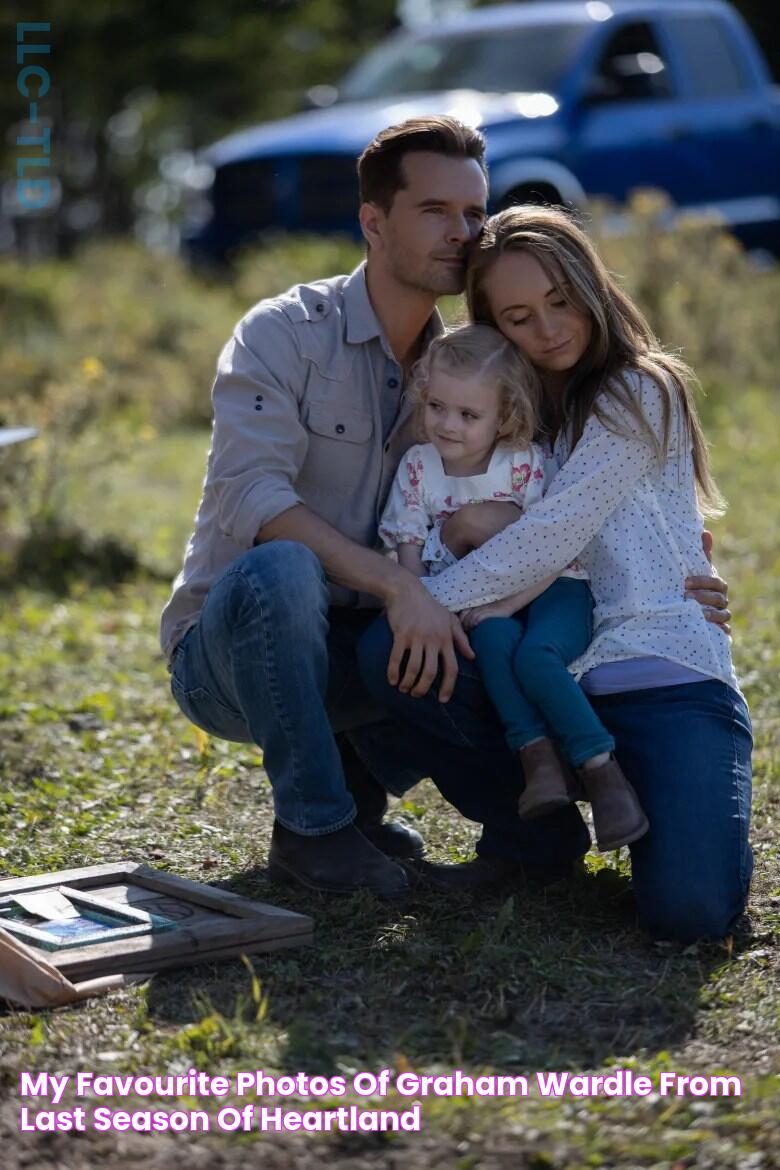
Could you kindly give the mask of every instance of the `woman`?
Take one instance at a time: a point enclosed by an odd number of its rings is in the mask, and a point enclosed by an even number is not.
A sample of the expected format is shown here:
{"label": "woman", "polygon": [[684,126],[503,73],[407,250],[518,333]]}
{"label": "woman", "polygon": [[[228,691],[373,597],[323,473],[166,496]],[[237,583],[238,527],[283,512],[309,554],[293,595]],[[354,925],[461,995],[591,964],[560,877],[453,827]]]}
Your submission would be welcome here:
{"label": "woman", "polygon": [[[750,809],[751,722],[732,668],[728,636],[685,593],[686,577],[710,572],[702,547],[702,510],[717,511],[722,504],[708,468],[706,448],[690,389],[690,373],[682,362],[661,349],[641,314],[608,273],[589,240],[567,214],[550,208],[520,207],[492,218],[468,265],[467,295],[472,319],[498,327],[534,364],[542,383],[545,425],[559,469],[544,499],[496,535],[496,520],[464,508],[443,527],[442,540],[462,560],[427,583],[433,595],[473,628],[487,617],[504,616],[531,602],[574,557],[588,570],[595,603],[593,641],[571,667],[616,743],[615,754],[649,818],[650,831],[630,846],[634,890],[642,926],[657,936],[685,940],[726,935],[745,906],[752,872],[752,855],[747,838]],[[375,672],[365,654],[367,683],[379,694]]]}

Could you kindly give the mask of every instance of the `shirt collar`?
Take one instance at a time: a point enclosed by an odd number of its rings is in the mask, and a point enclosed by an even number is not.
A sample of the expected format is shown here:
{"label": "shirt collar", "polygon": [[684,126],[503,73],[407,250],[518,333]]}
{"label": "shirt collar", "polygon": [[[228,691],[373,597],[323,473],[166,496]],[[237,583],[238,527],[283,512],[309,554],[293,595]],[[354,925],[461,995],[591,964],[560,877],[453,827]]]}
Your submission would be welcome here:
{"label": "shirt collar", "polygon": [[[381,340],[384,349],[388,356],[396,360],[393,356],[382,327],[369,298],[366,281],[366,264],[364,260],[349,276],[343,287],[343,293],[346,321],[346,339],[348,343],[360,344],[377,337]],[[438,310],[434,309],[424,331],[426,345],[434,337],[444,332],[444,325]]]}

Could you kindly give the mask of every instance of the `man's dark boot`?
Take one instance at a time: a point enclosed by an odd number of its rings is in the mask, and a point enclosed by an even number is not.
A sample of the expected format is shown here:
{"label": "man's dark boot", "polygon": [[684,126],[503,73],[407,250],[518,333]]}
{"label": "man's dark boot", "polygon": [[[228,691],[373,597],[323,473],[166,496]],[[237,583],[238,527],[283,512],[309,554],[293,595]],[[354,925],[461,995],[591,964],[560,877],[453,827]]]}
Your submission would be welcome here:
{"label": "man's dark boot", "polygon": [[478,856],[470,862],[449,864],[415,863],[414,870],[421,884],[452,893],[476,894],[505,886],[526,884],[531,887],[542,888],[572,877],[577,863],[573,862],[555,863],[544,865],[527,865],[498,858]]}
{"label": "man's dark boot", "polygon": [[281,882],[296,882],[314,890],[331,893],[352,893],[366,889],[381,898],[391,900],[402,899],[409,891],[409,879],[404,869],[384,855],[352,824],[330,833],[314,836],[296,834],[275,821],[268,860],[268,875]]}
{"label": "man's dark boot", "polygon": [[406,860],[422,858],[424,851],[424,843],[420,834],[401,820],[383,821],[388,805],[386,792],[370,773],[358,756],[345,733],[336,735],[347,786],[355,801],[357,811],[355,825],[371,843],[389,857]]}

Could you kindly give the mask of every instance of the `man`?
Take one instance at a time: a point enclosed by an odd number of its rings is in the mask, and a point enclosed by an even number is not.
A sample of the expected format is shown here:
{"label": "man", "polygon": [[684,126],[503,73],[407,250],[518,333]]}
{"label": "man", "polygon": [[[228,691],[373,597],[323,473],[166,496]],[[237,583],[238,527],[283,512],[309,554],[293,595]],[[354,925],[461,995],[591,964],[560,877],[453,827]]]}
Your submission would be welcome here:
{"label": "man", "polygon": [[[541,822],[522,823],[515,812],[521,781],[474,669],[467,669],[473,656],[459,620],[434,601],[415,576],[375,550],[377,524],[400,457],[413,441],[404,387],[411,368],[442,324],[434,306],[439,296],[463,291],[466,249],[481,231],[488,200],[482,135],[445,116],[411,120],[381,132],[359,158],[360,222],[367,245],[367,261],[351,274],[295,287],[282,296],[260,302],[242,319],[220,357],[213,390],[214,424],[203,495],[183,566],[161,620],[161,643],[170,661],[173,694],[185,715],[212,735],[259,744],[274,794],[275,820],[268,863],[271,874],[320,890],[340,892],[366,888],[388,898],[404,896],[409,876],[396,859],[420,855],[420,836],[399,823],[384,823],[387,789],[399,795],[422,776],[430,776],[455,807],[484,826],[480,864],[459,868],[454,883],[471,885],[550,862],[565,867],[587,850],[591,841],[575,805]],[[369,698],[359,678],[354,647],[382,606],[394,638],[387,678],[404,691],[425,695],[437,677],[442,715],[465,729],[455,745],[391,723]]]}

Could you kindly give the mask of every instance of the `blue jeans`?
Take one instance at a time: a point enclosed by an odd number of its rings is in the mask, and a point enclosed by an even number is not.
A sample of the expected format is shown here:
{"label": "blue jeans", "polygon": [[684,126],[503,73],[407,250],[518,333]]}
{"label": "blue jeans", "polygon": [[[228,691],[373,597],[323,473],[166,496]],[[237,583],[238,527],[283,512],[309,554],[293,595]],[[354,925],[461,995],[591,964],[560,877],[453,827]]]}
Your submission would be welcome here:
{"label": "blue jeans", "polygon": [[592,597],[587,581],[561,577],[519,614],[512,617],[486,619],[473,629],[469,636],[485,686],[500,717],[510,749],[516,751],[539,738],[551,736],[559,743],[565,756],[572,765],[578,766],[596,755],[614,750],[615,742],[596,715],[587,697],[567,669],[567,665],[585,651],[592,634]]}
{"label": "blue jeans", "polygon": [[[616,756],[635,789],[651,823],[648,833],[630,847],[633,885],[640,925],[656,937],[690,942],[698,938],[721,938],[728,934],[747,903],[753,856],[749,847],[751,726],[744,699],[724,683],[707,680],[697,683],[591,698],[597,714],[616,741]],[[439,742],[431,751],[437,765],[429,773],[446,799],[467,817],[484,825],[477,853],[534,863],[569,862],[589,848],[589,835],[575,804],[539,820],[522,822],[515,808],[522,788],[521,769],[504,742],[501,725],[474,663],[459,657],[459,674],[454,694],[447,704],[438,703],[434,688],[423,699],[404,694],[387,682],[386,669],[393,638],[384,618],[378,618],[357,645],[359,661],[368,688],[390,716],[409,725],[409,735],[421,733]]]}
{"label": "blue jeans", "polygon": [[264,750],[264,765],[272,785],[276,818],[289,829],[303,835],[319,835],[337,830],[353,821],[357,810],[346,784],[335,733],[344,731],[367,769],[386,789],[400,795],[424,776],[402,749],[401,732],[371,700],[360,678],[354,646],[377,611],[329,608],[329,592],[320,562],[310,550],[296,542],[278,541],[257,546],[239,557],[210,588],[197,622],[176,647],[172,662],[171,690],[181,710],[195,724],[213,736],[238,742],[254,742]]}
{"label": "blue jeans", "polygon": [[363,635],[356,651],[367,689],[390,718],[404,725],[403,738],[427,776],[431,778],[445,799],[468,819],[483,826],[476,848],[478,854],[537,866],[560,865],[562,870],[587,852],[591,844],[590,834],[575,803],[535,822],[520,820],[516,807],[524,786],[521,767],[506,743],[498,716],[484,686],[476,663],[458,656],[459,673],[454,694],[446,705],[437,700],[438,681],[425,698],[415,698],[388,684],[386,673],[393,637],[385,618],[381,616]]}
{"label": "blue jeans", "polygon": [[[359,672],[355,647],[376,616],[372,611],[328,609],[328,587],[319,561],[306,547],[295,542],[277,541],[257,546],[238,558],[210,588],[197,622],[177,646],[172,663],[171,690],[181,710],[196,725],[219,738],[257,744],[264,750],[264,765],[273,789],[275,813],[280,822],[297,833],[316,835],[334,831],[355,819],[355,804],[346,786],[334,732],[344,731],[363,765],[385,789],[399,796],[428,775],[464,816],[485,826],[478,850],[532,864],[565,863],[585,854],[590,845],[590,836],[575,805],[550,818],[546,828],[517,819],[515,811],[522,777],[502,738],[500,725],[473,666],[471,676],[481,713],[485,718],[484,734],[473,748],[462,736],[445,743],[429,727],[411,728],[372,697]],[[383,654],[386,665],[392,637],[384,625],[389,640]]]}
{"label": "blue jeans", "polygon": [[747,903],[754,859],[748,840],[752,793],[751,768],[752,730],[748,709],[742,696],[720,680],[707,680],[688,684],[591,697],[595,709],[616,740],[616,756],[635,789],[651,825],[647,834],[630,846],[633,886],[641,921],[647,930],[661,937],[691,941],[697,937],[720,938],[727,935]]}

